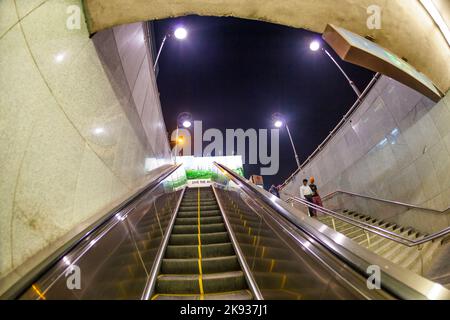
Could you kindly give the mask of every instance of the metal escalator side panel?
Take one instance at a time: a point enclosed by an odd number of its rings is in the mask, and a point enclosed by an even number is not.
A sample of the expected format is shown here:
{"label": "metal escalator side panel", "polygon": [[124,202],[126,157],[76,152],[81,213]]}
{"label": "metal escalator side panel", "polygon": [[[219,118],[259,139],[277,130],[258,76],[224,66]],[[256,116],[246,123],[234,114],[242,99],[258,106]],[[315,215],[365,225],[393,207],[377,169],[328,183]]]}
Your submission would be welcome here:
{"label": "metal escalator side panel", "polygon": [[186,189],[185,187],[181,193],[177,201],[176,207],[173,213],[164,235],[163,241],[162,241],[148,277],[146,284],[141,297],[141,300],[149,300],[153,293],[156,282],[156,278],[159,273],[161,267],[162,259],[165,253],[170,236],[172,232],[173,227],[180,205],[185,193]]}
{"label": "metal escalator side panel", "polygon": [[[225,204],[224,209],[236,236],[237,241],[242,249],[246,261],[264,299],[276,300],[281,299],[285,300],[336,299],[385,299],[390,297],[382,294],[370,294],[365,286],[361,289],[353,286],[347,280],[351,276],[359,282],[366,282],[351,270],[343,266],[327,254],[318,251],[311,239],[300,238],[293,228],[286,225],[280,227],[277,221],[272,221],[260,207],[254,207],[242,199],[242,194],[237,191],[229,191],[217,189],[219,200]],[[346,274],[346,279],[339,275]]]}
{"label": "metal escalator side panel", "polygon": [[280,217],[281,219],[286,220],[307,236],[314,240],[316,244],[321,246],[337,257],[344,263],[357,272],[364,278],[368,279],[371,274],[368,271],[371,266],[376,266],[380,267],[382,282],[381,280],[382,289],[389,294],[401,299],[450,299],[450,292],[440,285],[432,282],[392,263],[385,259],[356,244],[351,240],[329,228],[318,221],[309,217],[298,210],[292,208],[283,201],[252,185],[229,169],[222,165],[216,164],[224,175],[228,177],[237,187],[241,191],[257,201],[261,207],[266,207],[273,212],[271,215]]}
{"label": "metal escalator side panel", "polygon": [[92,230],[87,233],[83,232],[72,242],[61,249],[56,258],[52,256],[27,277],[25,284],[19,283],[12,294],[5,299],[17,298],[22,299],[138,299],[142,292],[151,262],[159,246],[159,242],[162,237],[161,233],[166,224],[166,215],[173,211],[174,199],[179,192],[170,192],[164,187],[162,182],[179,167],[174,166],[164,172],[144,188],[108,214],[106,221],[96,222]]}

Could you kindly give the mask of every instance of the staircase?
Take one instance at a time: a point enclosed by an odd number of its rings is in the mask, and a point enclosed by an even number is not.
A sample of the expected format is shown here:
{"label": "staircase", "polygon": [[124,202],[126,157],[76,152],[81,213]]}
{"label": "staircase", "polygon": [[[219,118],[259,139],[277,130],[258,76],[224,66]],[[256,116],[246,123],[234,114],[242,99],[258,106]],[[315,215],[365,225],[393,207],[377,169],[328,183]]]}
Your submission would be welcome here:
{"label": "staircase", "polygon": [[157,280],[153,300],[185,299],[190,300],[216,299],[225,300],[251,300],[252,296],[228,235],[223,219],[214,194],[210,186],[206,188],[187,188],[178,211],[177,215]]}
{"label": "staircase", "polygon": [[[426,243],[420,246],[409,247],[377,235],[373,233],[367,233],[362,229],[345,222],[339,220],[335,218],[334,223],[336,230],[361,245],[381,256],[401,266],[421,275],[423,275],[430,266],[432,260],[441,245],[441,241],[438,240]],[[399,234],[412,240],[420,239],[428,235],[411,228],[406,228],[399,225],[381,220],[356,212],[345,210],[341,213],[351,219],[367,223]],[[334,228],[331,216],[319,216],[318,219],[331,228]]]}

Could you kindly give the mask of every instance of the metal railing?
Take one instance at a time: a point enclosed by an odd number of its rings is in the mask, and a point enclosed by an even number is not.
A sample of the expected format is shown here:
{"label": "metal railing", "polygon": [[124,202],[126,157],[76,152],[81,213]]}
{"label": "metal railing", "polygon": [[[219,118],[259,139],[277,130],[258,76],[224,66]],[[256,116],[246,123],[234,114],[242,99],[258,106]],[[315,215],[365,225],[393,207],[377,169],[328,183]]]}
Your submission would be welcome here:
{"label": "metal railing", "polygon": [[[384,280],[383,287],[396,296],[402,299],[421,299],[425,297],[428,299],[450,299],[450,292],[442,286],[437,284],[393,263],[363,247],[358,245],[349,239],[329,228],[323,229],[319,221],[305,216],[299,216],[300,211],[296,207],[291,208],[286,202],[253,185],[230,169],[223,165],[216,163],[215,164],[226,177],[235,183],[237,188],[242,189],[248,196],[275,211],[279,215],[276,217],[285,219],[307,235],[313,238],[315,243],[320,244],[331,253],[363,275],[365,274],[368,266],[378,265],[382,271]],[[325,211],[326,209],[305,202],[304,205],[312,207],[319,211]]]}
{"label": "metal railing", "polygon": [[[71,262],[75,262],[82,256],[110,230],[121,221],[125,220],[128,215],[135,209],[135,204],[142,198],[154,190],[167,178],[178,169],[182,165],[164,165],[154,170],[156,174],[149,183],[113,209],[108,212],[100,218],[91,223],[80,232],[74,234],[70,233],[63,239],[69,238],[63,246],[52,248],[50,254],[35,266],[24,272],[25,275],[11,285],[8,285],[7,289],[1,294],[0,299],[17,299],[29,289],[38,279],[42,277],[54,267],[70,252],[75,252]],[[52,284],[47,287],[51,288]]]}
{"label": "metal railing", "polygon": [[[296,202],[309,208],[316,210],[325,215],[327,215],[360,228],[368,232],[374,233],[382,237],[393,241],[399,243],[408,247],[412,247],[420,245],[432,241],[450,234],[450,226],[440,231],[415,240],[411,239],[400,234],[394,232],[371,224],[363,221],[359,221],[351,218],[346,215],[324,208],[306,201],[295,196],[289,195],[289,197],[286,201],[290,203]],[[335,232],[336,230],[334,220],[332,221]],[[368,240],[370,244],[370,237]]]}
{"label": "metal railing", "polygon": [[358,197],[377,201],[395,205],[402,206],[413,209],[417,209],[436,213],[443,214],[449,211],[450,207],[442,211],[430,208],[418,206],[417,205],[409,204],[397,201],[390,200],[378,198],[366,195],[364,195],[352,192],[340,190],[337,190],[323,197],[323,201],[326,201],[335,196],[339,194],[344,194]]}
{"label": "metal railing", "polygon": [[376,73],[371,81],[367,86],[358,99],[349,110],[343,117],[342,119],[324,140],[308,158],[301,164],[299,168],[292,173],[281,186],[282,190],[300,171],[304,169],[306,165],[312,161],[324,148],[336,134],[350,119],[353,114],[357,109],[363,102],[369,92],[379,79],[380,79],[381,75],[380,73]]}

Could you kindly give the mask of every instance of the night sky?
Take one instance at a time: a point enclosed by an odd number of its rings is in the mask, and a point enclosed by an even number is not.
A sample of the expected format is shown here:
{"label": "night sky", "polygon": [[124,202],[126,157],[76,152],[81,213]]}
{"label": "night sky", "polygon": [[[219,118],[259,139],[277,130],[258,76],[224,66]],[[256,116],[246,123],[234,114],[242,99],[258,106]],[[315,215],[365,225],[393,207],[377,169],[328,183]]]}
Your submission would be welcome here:
{"label": "night sky", "polygon": [[[313,52],[309,50],[309,42],[314,39],[320,39],[320,35],[308,31],[262,22],[230,18],[189,16],[180,18],[161,20],[154,23],[158,49],[165,34],[181,24],[189,31],[188,38],[180,42],[174,38],[167,41],[159,62],[158,86],[164,118],[169,132],[175,129],[177,115],[183,111],[191,112],[195,120],[203,120],[203,129],[218,128],[225,133],[225,129],[274,128],[270,116],[275,112],[281,112],[286,116],[301,162],[311,154],[337,124],[356,100],[355,94],[339,70],[323,52]],[[266,189],[272,184],[282,184],[296,168],[295,158],[286,131],[280,130],[280,169],[278,175],[264,177]],[[373,72],[341,61],[331,48],[327,48],[338,60],[350,77],[362,91],[374,76]],[[247,165],[243,168],[247,178],[253,174],[259,174],[259,166]]]}

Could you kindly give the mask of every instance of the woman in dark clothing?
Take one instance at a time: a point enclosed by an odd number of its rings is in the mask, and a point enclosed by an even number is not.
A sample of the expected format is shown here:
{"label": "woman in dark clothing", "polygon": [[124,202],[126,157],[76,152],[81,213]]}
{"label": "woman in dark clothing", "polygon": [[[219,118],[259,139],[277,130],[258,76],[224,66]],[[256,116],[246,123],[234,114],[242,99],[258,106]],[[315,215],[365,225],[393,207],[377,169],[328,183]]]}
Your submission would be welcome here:
{"label": "woman in dark clothing", "polygon": [[[309,186],[312,191],[312,202],[318,206],[322,207],[322,201],[320,195],[319,195],[317,186],[315,185],[315,181],[314,177],[311,177]],[[316,216],[316,210],[313,210],[313,216]]]}

